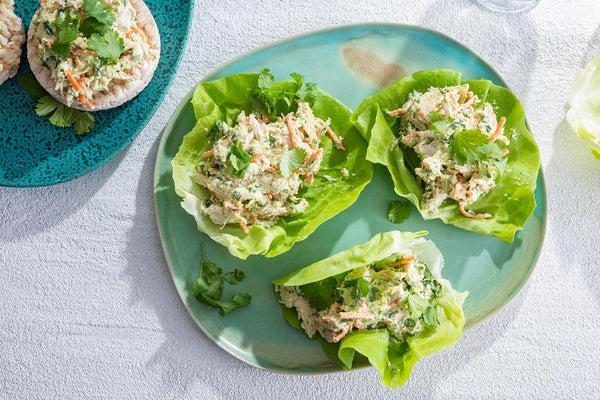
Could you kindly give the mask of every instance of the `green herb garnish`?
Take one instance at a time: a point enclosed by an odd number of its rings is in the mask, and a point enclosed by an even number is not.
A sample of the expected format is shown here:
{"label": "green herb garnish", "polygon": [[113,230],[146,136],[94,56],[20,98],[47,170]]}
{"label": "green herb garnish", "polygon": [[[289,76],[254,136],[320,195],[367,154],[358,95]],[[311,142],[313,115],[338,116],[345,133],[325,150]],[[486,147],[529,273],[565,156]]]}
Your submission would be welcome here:
{"label": "green herb garnish", "polygon": [[229,159],[231,163],[234,170],[234,174],[239,177],[243,174],[250,164],[251,159],[249,154],[245,152],[238,142],[230,148]]}
{"label": "green herb garnish", "polygon": [[468,164],[474,164],[480,161],[488,161],[491,159],[501,160],[502,156],[502,150],[497,141],[491,142],[488,136],[480,131],[476,130],[466,130],[457,133],[449,145],[449,155],[454,158],[456,162],[461,165]]}
{"label": "green herb garnish", "polygon": [[51,47],[53,52],[61,58],[66,59],[71,56],[70,49],[72,42],[77,39],[77,33],[80,32],[89,39],[88,44],[89,49],[95,51],[101,60],[103,65],[108,65],[116,63],[124,50],[124,42],[116,30],[112,29],[112,25],[115,21],[115,15],[111,12],[113,7],[100,0],[84,0],[84,15],[74,14],[69,11],[60,11],[55,21],[51,22],[55,27],[55,39]]}
{"label": "green herb garnish", "polygon": [[280,170],[283,177],[288,178],[293,175],[298,168],[303,165],[306,155],[306,150],[299,147],[297,147],[291,150],[283,150],[282,157],[280,164]]}
{"label": "green herb garnish", "polygon": [[83,134],[88,132],[95,127],[95,118],[91,113],[67,107],[67,106],[50,96],[33,76],[21,76],[18,80],[18,85],[29,94],[32,99],[37,102],[35,109],[36,114],[41,117],[46,117],[50,116],[49,121],[51,124],[59,127],[73,127],[75,134]]}
{"label": "green herb garnish", "polygon": [[275,82],[274,78],[269,69],[263,69],[258,76],[258,92],[264,103],[269,116],[274,116],[279,111],[281,111],[280,103],[284,104],[286,109],[290,107],[295,100],[301,100],[309,102],[313,100],[316,95],[315,91],[316,83],[306,83],[302,75],[295,73],[289,75],[294,79],[296,86],[294,90],[286,90]]}
{"label": "green herb garnish", "polygon": [[411,213],[411,206],[409,202],[405,201],[391,201],[389,205],[387,217],[390,222],[394,223],[399,224],[403,222],[408,219]]}
{"label": "green herb garnish", "polygon": [[230,301],[221,302],[224,280],[233,285],[240,282],[244,279],[245,275],[242,271],[236,270],[224,275],[221,269],[213,263],[204,263],[204,259],[205,251],[203,242],[202,247],[200,274],[192,287],[187,292],[194,296],[197,300],[214,308],[218,308],[221,316],[224,316],[237,309],[248,305],[251,300],[251,296],[246,293],[238,293],[234,295]]}
{"label": "green herb garnish", "polygon": [[433,111],[427,114],[428,121],[432,121],[427,128],[433,133],[441,133],[448,129],[451,123],[454,122],[454,119],[448,116],[442,115],[435,111]]}

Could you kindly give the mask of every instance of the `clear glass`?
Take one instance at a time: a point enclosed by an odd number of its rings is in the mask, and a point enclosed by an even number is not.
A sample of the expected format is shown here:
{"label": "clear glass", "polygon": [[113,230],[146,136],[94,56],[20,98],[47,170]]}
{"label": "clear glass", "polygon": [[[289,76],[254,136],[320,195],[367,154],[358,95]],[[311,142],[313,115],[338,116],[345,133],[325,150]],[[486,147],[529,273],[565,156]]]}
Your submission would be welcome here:
{"label": "clear glass", "polygon": [[536,6],[540,0],[476,0],[479,4],[488,9],[493,11],[510,13],[515,12],[521,12],[529,10]]}

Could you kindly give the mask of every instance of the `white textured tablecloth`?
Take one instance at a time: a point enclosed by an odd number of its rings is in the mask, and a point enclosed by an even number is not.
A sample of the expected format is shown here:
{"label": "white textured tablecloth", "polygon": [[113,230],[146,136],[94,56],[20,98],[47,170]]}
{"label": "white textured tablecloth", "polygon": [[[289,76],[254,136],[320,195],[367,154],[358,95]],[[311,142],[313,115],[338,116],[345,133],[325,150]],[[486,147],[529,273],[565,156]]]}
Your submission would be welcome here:
{"label": "white textured tablecloth", "polygon": [[[158,112],[130,147],[104,167],[80,179],[56,186],[30,189],[0,188],[0,399],[108,398],[247,399],[294,398],[308,399],[487,398],[542,399],[600,399],[600,164],[564,121],[567,94],[577,71],[600,49],[600,0],[542,0],[538,7],[525,14],[503,15],[486,12],[469,0],[353,0],[310,1],[260,0],[256,1],[197,1],[189,41],[177,76]],[[152,181],[155,156],[160,135],[177,104],[196,82],[215,68],[249,50],[289,36],[324,28],[359,22],[397,22],[434,28],[464,43],[497,68],[522,101],[535,139],[540,147],[548,194],[548,224],[544,247],[534,273],[522,291],[500,312],[466,334],[452,350],[440,352],[418,363],[408,384],[395,390],[381,386],[373,369],[326,375],[306,376],[277,374],[250,367],[217,347],[196,327],[177,295],[162,252],[154,216]]]}

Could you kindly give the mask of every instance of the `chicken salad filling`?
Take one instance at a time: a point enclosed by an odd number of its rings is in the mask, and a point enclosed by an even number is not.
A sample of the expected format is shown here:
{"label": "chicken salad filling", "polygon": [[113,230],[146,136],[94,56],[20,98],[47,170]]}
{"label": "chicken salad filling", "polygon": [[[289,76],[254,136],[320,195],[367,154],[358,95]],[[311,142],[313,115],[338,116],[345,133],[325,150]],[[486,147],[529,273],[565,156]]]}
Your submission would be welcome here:
{"label": "chicken salad filling", "polygon": [[495,187],[497,179],[506,165],[505,157],[508,153],[506,146],[511,142],[504,134],[504,125],[507,120],[503,117],[498,121],[492,105],[482,101],[470,90],[468,84],[440,88],[434,87],[423,93],[413,91],[403,106],[395,110],[387,112],[389,116],[400,118],[400,135],[392,147],[400,143],[414,150],[420,161],[420,165],[413,170],[424,190],[422,204],[425,211],[434,212],[447,198],[456,201],[462,214],[469,218],[491,218],[491,214],[475,214],[466,210],[468,206]]}
{"label": "chicken salad filling", "polygon": [[238,224],[247,234],[250,226],[255,224],[265,227],[270,227],[276,224],[280,217],[301,213],[306,210],[309,205],[306,199],[297,196],[303,185],[313,185],[314,177],[319,171],[324,151],[319,146],[322,135],[329,134],[340,149],[344,147],[329,127],[329,121],[325,121],[315,116],[307,102],[298,101],[298,110],[272,121],[265,117],[259,119],[253,114],[247,115],[242,111],[238,116],[233,127],[224,122],[217,123],[210,134],[215,138],[211,148],[202,154],[202,160],[198,163],[195,181],[210,192],[211,196],[200,204],[201,213],[209,216],[214,223],[222,225],[229,224]]}
{"label": "chicken salad filling", "polygon": [[328,278],[323,281],[300,286],[290,286],[276,285],[275,289],[280,303],[286,307],[295,309],[303,330],[311,337],[318,332],[327,342],[336,343],[353,330],[386,329],[392,342],[400,342],[411,336],[416,336],[429,326],[439,325],[438,312],[442,312],[434,299],[443,296],[443,288],[440,279],[431,272],[426,264],[418,259],[413,253],[394,259],[362,266],[345,273]]}

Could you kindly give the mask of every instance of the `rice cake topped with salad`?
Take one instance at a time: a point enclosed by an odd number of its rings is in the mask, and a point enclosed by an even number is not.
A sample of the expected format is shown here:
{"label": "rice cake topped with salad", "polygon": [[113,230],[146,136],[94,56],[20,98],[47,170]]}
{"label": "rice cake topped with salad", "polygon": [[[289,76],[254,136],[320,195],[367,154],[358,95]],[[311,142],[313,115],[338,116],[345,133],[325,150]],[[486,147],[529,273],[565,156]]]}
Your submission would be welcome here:
{"label": "rice cake topped with salad", "polygon": [[14,12],[14,0],[0,0],[0,85],[10,78],[14,77],[18,70],[20,62],[20,57],[22,52],[21,48],[25,41],[25,35],[21,20]]}
{"label": "rice cake topped with salad", "polygon": [[157,26],[148,8],[142,0],[40,0],[41,7],[35,14],[29,27],[28,48],[28,59],[36,78],[53,97],[70,107],[85,110],[101,110],[116,107],[137,96],[149,83],[158,64],[160,55],[160,39]]}

